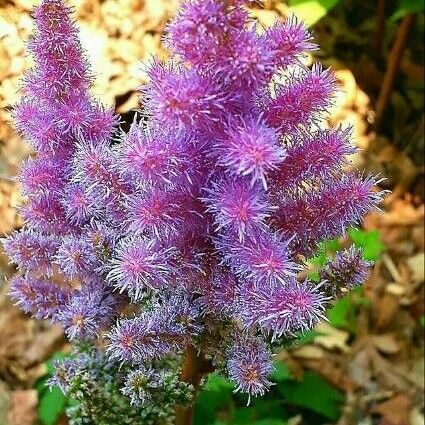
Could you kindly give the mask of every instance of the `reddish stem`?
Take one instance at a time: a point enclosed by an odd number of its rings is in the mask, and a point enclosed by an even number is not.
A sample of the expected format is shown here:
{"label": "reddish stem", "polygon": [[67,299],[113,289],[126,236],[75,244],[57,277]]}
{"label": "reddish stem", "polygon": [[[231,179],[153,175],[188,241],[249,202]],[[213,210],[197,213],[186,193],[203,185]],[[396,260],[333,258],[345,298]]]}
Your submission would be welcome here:
{"label": "reddish stem", "polygon": [[386,107],[391,95],[396,76],[398,72],[405,48],[410,30],[414,20],[414,15],[406,15],[403,19],[397,31],[394,42],[388,57],[387,68],[382,84],[381,90],[376,103],[376,113],[375,126],[376,130],[379,130],[384,114]]}
{"label": "reddish stem", "polygon": [[385,30],[385,20],[386,4],[386,0],[377,0],[376,24],[376,28],[374,40],[374,49],[377,56],[380,57],[382,53],[382,49],[383,41]]}
{"label": "reddish stem", "polygon": [[[188,345],[185,351],[183,367],[181,376],[181,380],[193,385],[196,393],[202,378],[206,373],[213,371],[213,368],[210,362],[205,359],[202,354],[197,352],[194,346]],[[176,420],[175,425],[191,425],[193,416],[193,403],[186,407],[178,406],[176,409]]]}

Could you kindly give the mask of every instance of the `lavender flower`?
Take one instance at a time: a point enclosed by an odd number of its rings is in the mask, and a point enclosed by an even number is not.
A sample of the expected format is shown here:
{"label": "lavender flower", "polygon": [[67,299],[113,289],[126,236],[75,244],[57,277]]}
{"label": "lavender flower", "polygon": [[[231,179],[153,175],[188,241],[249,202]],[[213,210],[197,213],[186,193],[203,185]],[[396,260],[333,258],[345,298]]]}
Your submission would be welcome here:
{"label": "lavender flower", "polygon": [[162,305],[158,305],[148,314],[130,319],[121,320],[112,330],[109,336],[110,340],[110,344],[108,350],[112,358],[122,361],[128,361],[139,364],[147,360],[156,359],[163,357],[171,352],[181,350],[190,337],[198,334],[201,328],[195,325],[194,321],[197,319],[197,312],[196,308],[190,307],[180,297],[175,298],[171,298]]}
{"label": "lavender flower", "polygon": [[155,118],[160,122],[168,123],[178,128],[179,130],[199,126],[207,126],[212,121],[216,121],[225,116],[225,109],[223,104],[226,100],[226,94],[215,80],[206,78],[191,70],[172,65],[168,66],[154,62],[148,72],[151,81],[143,90],[147,99],[146,104],[147,110],[155,111]]}
{"label": "lavender flower", "polygon": [[327,283],[325,283],[327,289],[333,296],[337,296],[344,292],[364,283],[368,274],[368,268],[371,266],[372,262],[364,260],[362,250],[353,245],[348,249],[337,252],[335,258],[328,260],[324,267],[320,273],[320,278]]}
{"label": "lavender flower", "polygon": [[32,231],[24,230],[19,233],[12,233],[3,243],[4,248],[10,259],[22,269],[32,271],[43,272],[47,275],[51,275],[53,268],[53,261],[60,243],[58,238],[54,236],[46,236]]}
{"label": "lavender flower", "polygon": [[158,289],[162,287],[166,287],[168,283],[167,279],[173,272],[171,261],[173,253],[171,248],[161,248],[158,242],[154,239],[150,239],[142,237],[129,237],[119,242],[114,252],[110,262],[109,271],[106,277],[108,281],[121,291],[127,290],[134,299],[139,298],[143,290],[150,289]]}
{"label": "lavender flower", "polygon": [[264,37],[273,53],[275,64],[280,67],[285,68],[293,64],[297,63],[298,56],[302,55],[305,52],[315,50],[317,49],[317,45],[312,42],[312,37],[307,28],[292,15],[283,22],[277,22],[271,28],[267,29]]}
{"label": "lavender flower", "polygon": [[67,236],[69,237],[64,237],[62,242],[58,249],[55,259],[56,263],[60,266],[61,269],[69,278],[89,276],[93,271],[98,266],[93,246],[86,239],[82,238]]}
{"label": "lavender flower", "polygon": [[252,184],[258,181],[267,189],[267,182],[266,177],[269,171],[275,169],[285,158],[285,150],[278,143],[279,136],[274,129],[269,128],[259,121],[254,121],[249,120],[229,129],[224,140],[220,141],[217,146],[217,154],[219,164],[225,166],[231,174],[245,176],[250,176]]}
{"label": "lavender flower", "polygon": [[323,114],[331,105],[336,82],[335,78],[330,69],[323,70],[321,65],[314,64],[310,71],[300,71],[298,75],[290,77],[285,85],[277,85],[275,98],[268,99],[262,107],[266,121],[269,125],[280,130],[284,134],[290,134],[299,128],[308,127],[313,122],[320,119]]}
{"label": "lavender flower", "polygon": [[291,259],[291,251],[289,247],[290,241],[275,233],[257,232],[242,242],[232,240],[232,238],[223,239],[219,247],[223,253],[225,260],[236,274],[248,280],[253,280],[259,283],[266,281],[274,283],[278,282],[285,283],[289,277],[294,275],[302,268]]}
{"label": "lavender flower", "polygon": [[247,283],[241,287],[238,296],[238,315],[246,328],[257,327],[266,334],[271,334],[273,339],[300,331],[312,329],[319,320],[324,318],[325,307],[329,299],[320,292],[319,288],[308,281],[300,283],[292,276],[285,284],[277,283],[270,283],[259,286],[252,283]]}
{"label": "lavender flower", "polygon": [[[156,389],[167,388],[175,395],[181,390],[175,382],[181,354],[188,345],[217,359],[215,366],[228,373],[238,390],[251,396],[263,395],[270,387],[270,345],[314,326],[324,315],[326,305],[343,290],[364,282],[367,264],[355,248],[340,253],[321,270],[322,282],[298,281],[296,276],[305,266],[305,257],[314,253],[321,241],[338,236],[377,207],[384,193],[373,190],[379,179],[346,173],[347,155],[353,154],[349,129],[317,130],[333,101],[336,81],[332,71],[314,63],[310,70],[299,62],[304,52],[317,49],[308,30],[294,16],[258,33],[249,12],[249,0],[187,0],[167,29],[165,40],[173,55],[167,62],[152,61],[147,70],[149,81],[142,89],[143,120],[137,115],[127,134],[117,128],[119,121],[112,111],[95,100],[90,93],[92,79],[70,10],[61,0],[43,0],[34,12],[36,30],[28,45],[36,64],[23,81],[25,95],[14,110],[15,125],[37,152],[23,167],[19,178],[27,201],[22,208],[24,229],[3,241],[6,251],[22,275],[12,281],[11,296],[26,312],[61,323],[70,339],[100,348],[104,356],[125,369],[125,379],[118,373],[114,388],[121,386],[119,405],[165,403],[171,418],[170,402]],[[97,377],[92,360],[78,376],[92,384],[101,374],[105,392],[99,398],[108,400],[111,379],[109,362]],[[156,370],[165,366],[176,369],[171,375]],[[67,391],[74,392],[73,384],[66,385]],[[88,412],[89,422],[97,423]]]}
{"label": "lavender flower", "polygon": [[70,294],[69,290],[61,288],[50,281],[37,279],[29,275],[25,275],[20,277],[16,277],[12,280],[10,292],[11,298],[27,313],[32,313],[36,319],[45,319],[49,318],[55,321],[59,319],[60,312],[63,305],[69,298]]}
{"label": "lavender flower", "polygon": [[263,395],[273,384],[267,379],[273,370],[273,365],[271,361],[271,354],[261,340],[257,339],[250,339],[246,338],[238,341],[229,349],[227,366],[229,377],[236,385],[235,391],[239,391],[248,394],[248,403],[249,405],[251,396],[257,397]]}
{"label": "lavender flower", "polygon": [[213,213],[217,231],[227,230],[234,233],[238,236],[240,241],[244,240],[245,235],[257,229],[266,228],[266,219],[270,216],[273,209],[268,203],[264,192],[257,186],[252,186],[245,180],[233,180],[227,179],[214,184],[213,187],[207,191],[208,195],[204,200],[208,206],[207,211]]}
{"label": "lavender flower", "polygon": [[75,291],[69,300],[63,307],[60,312],[59,316],[64,326],[66,334],[71,340],[75,339],[82,340],[92,340],[100,335],[101,331],[111,324],[115,312],[114,309],[118,304],[112,295],[108,293],[108,289],[102,287],[100,282],[91,282],[83,287],[80,291]]}

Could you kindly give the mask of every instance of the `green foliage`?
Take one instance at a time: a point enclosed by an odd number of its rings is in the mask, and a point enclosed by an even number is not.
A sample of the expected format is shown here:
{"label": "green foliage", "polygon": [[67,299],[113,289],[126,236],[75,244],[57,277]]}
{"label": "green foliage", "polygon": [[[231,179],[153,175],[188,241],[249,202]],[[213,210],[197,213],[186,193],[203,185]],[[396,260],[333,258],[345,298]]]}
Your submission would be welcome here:
{"label": "green foliage", "polygon": [[278,388],[287,403],[296,406],[302,407],[324,416],[330,420],[335,421],[340,417],[340,411],[342,403],[344,399],[342,393],[331,386],[325,380],[315,373],[311,372],[306,372],[302,381],[285,381],[278,384]]}
{"label": "green foliage", "polygon": [[337,5],[340,0],[290,0],[289,3],[290,7],[290,11],[294,13],[298,17],[304,21],[308,26],[312,26],[322,18],[327,15],[328,12]]}
{"label": "green foliage", "polygon": [[380,234],[378,230],[367,231],[354,228],[348,229],[348,234],[350,238],[354,244],[363,250],[363,255],[365,260],[374,261],[379,259],[384,249],[384,246],[380,239]]}
{"label": "green foliage", "polygon": [[310,272],[309,276],[312,280],[317,282],[320,280],[319,275],[319,269],[323,267],[329,257],[333,256],[336,252],[342,248],[341,241],[337,238],[331,239],[320,243],[316,255],[307,261],[314,267],[314,270]]}
{"label": "green foliage", "polygon": [[351,317],[353,313],[355,308],[353,304],[350,296],[346,296],[337,302],[332,308],[328,310],[327,315],[330,322],[334,327],[345,328],[350,328],[350,322],[349,317]]}
{"label": "green foliage", "polygon": [[232,398],[232,394],[234,386],[225,378],[215,373],[212,373],[208,375],[205,385],[199,393],[196,399],[194,411],[194,425],[213,424],[217,416],[218,411],[230,405]]}
{"label": "green foliage", "polygon": [[343,298],[334,304],[334,306],[327,311],[327,317],[332,326],[339,328],[343,328],[355,334],[357,327],[357,314],[358,308],[362,305],[369,305],[370,301],[363,296],[363,287],[357,287],[352,290]]}
{"label": "green foliage", "polygon": [[409,14],[420,13],[424,11],[425,5],[424,0],[401,0],[395,11],[391,17],[391,21],[396,21],[400,19]]}
{"label": "green foliage", "polygon": [[279,361],[275,363],[275,369],[271,376],[271,380],[274,382],[281,382],[287,380],[293,379],[290,371],[286,364],[280,361]]}
{"label": "green foliage", "polygon": [[288,411],[295,410],[317,415],[325,421],[335,421],[339,418],[341,405],[344,398],[342,393],[332,387],[320,376],[313,372],[307,372],[301,380],[296,380],[292,375],[287,365],[278,360],[275,364],[275,370],[271,377],[275,385],[267,395],[258,399],[252,399],[250,405],[246,407],[246,398],[238,394],[232,395],[232,384],[226,379],[214,373],[209,375],[205,384],[198,396],[195,407],[194,425],[286,425],[289,417]]}
{"label": "green foliage", "polygon": [[43,425],[55,425],[60,416],[65,412],[67,402],[67,398],[59,388],[54,387],[50,390],[47,390],[43,393],[38,406],[37,410],[39,419]]}
{"label": "green foliage", "polygon": [[47,373],[35,383],[35,388],[38,393],[39,404],[37,408],[38,418],[42,425],[55,425],[60,417],[65,411],[68,402],[67,398],[58,387],[48,388],[47,381],[54,376],[54,369],[53,362],[56,360],[62,359],[66,357],[63,353],[57,351],[46,363]]}

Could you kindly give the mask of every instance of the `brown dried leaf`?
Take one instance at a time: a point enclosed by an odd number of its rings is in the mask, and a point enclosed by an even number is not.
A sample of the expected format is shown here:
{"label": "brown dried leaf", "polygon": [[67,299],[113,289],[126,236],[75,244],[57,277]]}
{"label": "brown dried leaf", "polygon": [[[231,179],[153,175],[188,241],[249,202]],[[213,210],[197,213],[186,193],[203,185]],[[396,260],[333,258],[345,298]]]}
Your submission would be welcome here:
{"label": "brown dried leaf", "polygon": [[373,335],[371,336],[373,343],[377,349],[381,352],[385,354],[394,354],[400,351],[400,346],[396,338],[395,334],[384,334],[380,335]]}
{"label": "brown dried leaf", "polygon": [[349,352],[350,348],[347,344],[349,337],[349,333],[345,331],[337,329],[326,322],[323,322],[318,325],[316,329],[321,335],[315,337],[314,342],[319,345],[329,350],[339,350],[345,353]]}
{"label": "brown dried leaf", "polygon": [[423,282],[425,278],[425,252],[421,252],[411,257],[407,260],[407,264],[412,274],[412,279],[416,282]]}
{"label": "brown dried leaf", "polygon": [[8,425],[8,414],[10,407],[10,396],[5,385],[0,381],[0,424],[3,425]]}
{"label": "brown dried leaf", "polygon": [[412,402],[411,398],[404,394],[400,394],[389,400],[383,403],[381,403],[372,409],[372,412],[382,415],[382,419],[380,424],[393,425],[410,425],[410,414],[412,406]]}
{"label": "brown dried leaf", "polygon": [[9,412],[9,421],[10,425],[33,425],[37,418],[37,414],[36,409],[38,401],[38,396],[36,390],[16,390],[11,393],[11,404]]}

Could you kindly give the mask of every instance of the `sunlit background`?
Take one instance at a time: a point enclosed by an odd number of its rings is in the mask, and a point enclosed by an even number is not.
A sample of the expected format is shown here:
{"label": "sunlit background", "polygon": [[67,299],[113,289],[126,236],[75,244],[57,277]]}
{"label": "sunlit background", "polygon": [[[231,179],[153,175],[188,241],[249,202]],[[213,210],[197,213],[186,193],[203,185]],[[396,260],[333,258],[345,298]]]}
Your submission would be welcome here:
{"label": "sunlit background", "polygon": [[[326,125],[353,126],[353,142],[361,149],[351,160],[367,172],[380,173],[386,178],[383,187],[392,191],[385,201],[382,213],[367,216],[362,230],[351,230],[347,238],[363,248],[367,257],[377,261],[364,290],[351,293],[328,312],[329,321],[304,337],[298,346],[286,349],[277,356],[276,391],[269,397],[245,407],[240,398],[232,396],[232,387],[223,379],[211,376],[196,405],[195,425],[221,424],[258,425],[316,425],[327,424],[350,425],[423,425],[424,360],[423,355],[424,310],[423,295],[424,269],[424,161],[423,111],[424,67],[423,36],[424,26],[423,1],[409,0],[294,0],[290,2],[265,0],[263,9],[254,5],[252,13],[265,27],[294,12],[312,27],[321,50],[304,60],[310,65],[315,59],[333,67],[340,82],[340,91]],[[155,55],[166,57],[167,52],[161,48],[161,38],[166,22],[176,11],[179,0],[72,0],[76,19],[81,30],[81,38],[95,76],[94,93],[104,104],[114,105],[124,124],[131,121],[138,106],[138,88],[144,81],[143,63]],[[50,359],[69,349],[60,329],[27,317],[9,302],[7,280],[15,271],[0,251],[0,425],[67,424],[63,414],[67,401],[59,391],[50,392],[42,385],[51,372]],[[19,188],[14,179],[21,162],[32,152],[12,128],[10,110],[19,98],[19,80],[33,62],[25,53],[25,42],[33,27],[30,11],[38,2],[33,0],[0,0],[0,238],[22,226],[16,207],[21,203]],[[327,243],[312,261],[312,267],[319,265],[346,240]]]}

